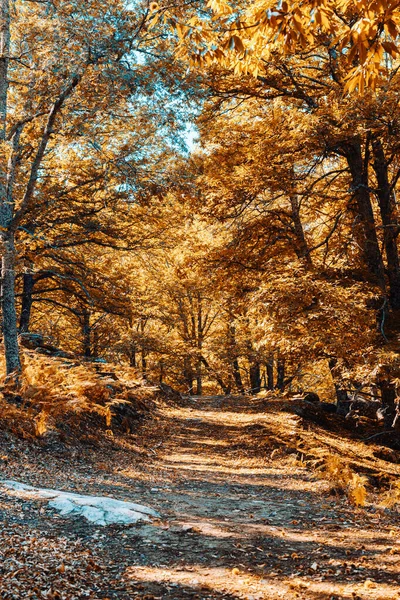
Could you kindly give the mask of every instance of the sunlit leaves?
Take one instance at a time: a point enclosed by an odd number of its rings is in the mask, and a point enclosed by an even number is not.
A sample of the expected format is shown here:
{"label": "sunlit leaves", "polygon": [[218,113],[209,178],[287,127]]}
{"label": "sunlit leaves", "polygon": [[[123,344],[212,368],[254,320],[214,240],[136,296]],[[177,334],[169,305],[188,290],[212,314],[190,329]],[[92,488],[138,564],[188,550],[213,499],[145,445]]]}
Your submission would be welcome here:
{"label": "sunlit leaves", "polygon": [[243,6],[220,0],[212,0],[206,4],[212,15],[208,19],[203,12],[186,19],[184,15],[178,18],[179,25],[174,21],[179,38],[178,56],[187,57],[197,67],[215,62],[225,67],[234,69],[236,74],[251,74],[256,77],[263,71],[263,65],[273,56],[279,55],[284,56],[307,52],[312,48],[329,47],[337,53],[346,72],[345,93],[363,93],[365,88],[375,89],[386,72],[389,60],[397,60],[399,55],[398,39],[400,23],[400,6],[393,0],[317,0],[276,2],[268,0],[254,1]]}

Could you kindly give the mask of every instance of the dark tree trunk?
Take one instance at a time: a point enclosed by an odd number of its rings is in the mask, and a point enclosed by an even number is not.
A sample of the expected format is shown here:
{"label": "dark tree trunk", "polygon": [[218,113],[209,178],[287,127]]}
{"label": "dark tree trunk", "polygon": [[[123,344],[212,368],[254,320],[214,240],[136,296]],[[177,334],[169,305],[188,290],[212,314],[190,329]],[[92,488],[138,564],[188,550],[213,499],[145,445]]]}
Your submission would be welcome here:
{"label": "dark tree trunk", "polygon": [[239,393],[243,394],[244,392],[244,388],[241,376],[239,364],[238,359],[239,358],[235,357],[232,362],[232,367],[233,375],[236,387]]}
{"label": "dark tree trunk", "polygon": [[145,330],[147,323],[147,319],[141,316],[139,326],[140,326],[141,340],[141,367],[142,375],[145,379],[147,375],[147,366],[145,340],[144,336],[145,334]]}
{"label": "dark tree trunk", "polygon": [[277,363],[277,377],[276,388],[281,391],[283,391],[285,386],[285,359],[279,357]]}
{"label": "dark tree trunk", "polygon": [[356,205],[354,211],[356,217],[354,223],[354,233],[358,244],[362,250],[364,263],[372,277],[382,289],[385,289],[384,267],[377,237],[375,221],[370,196],[368,176],[368,157],[369,147],[366,148],[366,155],[363,159],[361,144],[360,140],[354,140],[343,145],[343,152],[346,158],[350,171],[352,179],[352,188],[353,196]]}
{"label": "dark tree trunk", "polygon": [[258,394],[261,390],[261,373],[260,364],[257,353],[253,347],[251,339],[247,339],[246,343],[247,349],[247,357],[249,364],[249,373],[250,393]]}
{"label": "dark tree trunk", "polygon": [[136,354],[136,346],[133,344],[131,344],[129,348],[129,355],[128,353],[129,359],[129,363],[131,367],[137,367]]}
{"label": "dark tree trunk", "polygon": [[250,366],[249,372],[250,384],[250,389],[251,393],[258,394],[261,390],[261,381],[260,362],[253,362]]}
{"label": "dark tree trunk", "polygon": [[273,356],[271,356],[266,364],[266,370],[267,380],[266,382],[267,390],[273,390],[274,388],[274,361]]}
{"label": "dark tree trunk", "polygon": [[202,394],[202,376],[201,361],[199,360],[197,364],[196,373],[196,395],[201,396]]}
{"label": "dark tree trunk", "polygon": [[384,424],[387,429],[392,428],[393,424],[396,414],[396,407],[395,403],[396,397],[396,388],[395,384],[387,380],[379,382],[379,387],[381,391],[382,402],[382,406],[384,410]]}
{"label": "dark tree trunk", "polygon": [[[14,231],[11,227],[14,209],[12,196],[13,180],[15,173],[15,154],[7,172],[7,161],[3,161],[0,165],[0,225],[2,232],[1,239],[2,243],[1,290],[2,324],[7,376],[21,371],[21,364],[19,354],[16,307],[15,302],[15,240]],[[4,142],[6,138],[7,105],[8,85],[8,73],[10,50],[10,0],[0,0],[0,141]],[[14,137],[12,142],[16,141],[18,146],[18,137]]]}
{"label": "dark tree trunk", "polygon": [[380,140],[375,139],[372,144],[374,159],[373,166],[376,176],[378,184],[377,194],[382,222],[384,230],[384,244],[387,263],[387,271],[389,282],[389,299],[391,307],[396,310],[400,308],[400,264],[397,244],[398,228],[398,219],[396,214],[395,199],[389,181],[388,170],[388,166],[386,161],[382,144]]}
{"label": "dark tree trunk", "polygon": [[300,215],[300,204],[298,200],[297,195],[291,195],[290,200],[292,212],[291,213],[293,223],[293,227],[297,242],[296,247],[296,252],[299,258],[303,259],[307,267],[312,267],[312,261],[307,242],[304,231],[303,226]]}
{"label": "dark tree trunk", "polygon": [[33,293],[35,282],[33,273],[23,273],[23,282],[22,299],[20,317],[19,325],[19,329],[20,333],[27,333],[29,330],[31,313],[33,301]]}
{"label": "dark tree trunk", "polygon": [[19,354],[17,322],[17,318],[15,300],[15,248],[14,235],[11,231],[3,235],[1,285],[2,321],[6,363],[6,373],[8,375],[21,372],[21,364]]}
{"label": "dark tree trunk", "polygon": [[142,376],[145,377],[147,376],[147,363],[146,352],[144,348],[142,348],[141,353],[141,366]]}
{"label": "dark tree trunk", "polygon": [[97,328],[94,328],[93,332],[92,347],[92,357],[98,358],[99,354],[99,332]]}
{"label": "dark tree trunk", "polygon": [[231,360],[232,372],[236,387],[240,394],[244,394],[244,388],[241,376],[238,358],[237,344],[236,339],[236,328],[234,324],[234,318],[232,313],[230,313],[230,320],[228,326],[228,349]]}

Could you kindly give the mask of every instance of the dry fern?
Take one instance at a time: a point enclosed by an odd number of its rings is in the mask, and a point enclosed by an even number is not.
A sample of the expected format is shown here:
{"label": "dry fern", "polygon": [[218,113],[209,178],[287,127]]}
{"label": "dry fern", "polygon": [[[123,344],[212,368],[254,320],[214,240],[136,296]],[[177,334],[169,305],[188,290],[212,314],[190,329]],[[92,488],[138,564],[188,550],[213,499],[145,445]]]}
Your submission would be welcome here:
{"label": "dry fern", "polygon": [[400,481],[397,481],[389,490],[385,495],[381,503],[382,507],[387,508],[392,508],[400,503]]}
{"label": "dry fern", "polygon": [[35,426],[35,433],[36,437],[41,437],[47,432],[48,426],[48,415],[46,412],[42,411],[37,416],[34,420]]}
{"label": "dry fern", "polygon": [[[19,422],[29,424],[28,430],[37,437],[43,437],[48,430],[67,415],[69,422],[79,422],[83,414],[94,413],[104,419],[104,427],[111,431],[113,412],[113,405],[133,402],[144,408],[149,394],[138,377],[137,372],[131,368],[118,369],[118,381],[99,375],[90,363],[81,364],[38,354],[32,351],[27,350],[22,353],[23,363],[19,395],[16,397],[15,390],[10,383],[3,383],[2,391],[9,398],[15,397],[21,406],[8,402],[1,396],[1,420],[9,423]],[[4,359],[0,358],[0,372],[5,373]]]}
{"label": "dry fern", "polygon": [[330,454],[325,457],[322,465],[318,470],[323,477],[334,484],[336,489],[344,492],[355,505],[360,506],[364,506],[366,502],[367,494],[366,486],[368,482],[367,478],[352,471],[348,465],[344,464],[338,455]]}

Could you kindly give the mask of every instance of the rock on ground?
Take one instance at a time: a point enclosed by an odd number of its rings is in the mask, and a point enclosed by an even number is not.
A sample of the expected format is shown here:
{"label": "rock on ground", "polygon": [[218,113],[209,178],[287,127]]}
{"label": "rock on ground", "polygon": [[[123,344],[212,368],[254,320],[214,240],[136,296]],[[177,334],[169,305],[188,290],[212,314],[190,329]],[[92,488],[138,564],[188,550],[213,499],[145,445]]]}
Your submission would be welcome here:
{"label": "rock on ground", "polygon": [[59,490],[38,488],[15,481],[10,480],[0,481],[3,486],[16,492],[18,496],[25,498],[36,499],[48,499],[50,506],[58,511],[64,516],[83,516],[89,521],[97,525],[101,525],[122,524],[127,525],[134,524],[140,521],[150,521],[150,517],[159,517],[158,513],[152,509],[142,505],[130,502],[121,501],[108,497],[81,495],[76,493],[71,493]]}

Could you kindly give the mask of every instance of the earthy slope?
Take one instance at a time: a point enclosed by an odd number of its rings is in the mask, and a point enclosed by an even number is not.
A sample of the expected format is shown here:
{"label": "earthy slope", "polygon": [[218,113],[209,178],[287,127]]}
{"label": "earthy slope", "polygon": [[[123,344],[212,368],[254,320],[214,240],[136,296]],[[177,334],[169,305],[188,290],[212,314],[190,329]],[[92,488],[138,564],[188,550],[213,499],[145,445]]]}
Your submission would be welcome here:
{"label": "earthy slope", "polygon": [[[106,598],[124,600],[130,598],[164,599],[197,598],[251,599],[298,598],[321,600],[345,598],[388,599],[399,597],[400,547],[400,524],[397,514],[370,504],[364,509],[353,508],[346,497],[329,494],[332,484],[315,477],[309,466],[299,461],[296,445],[305,448],[307,435],[310,449],[335,443],[346,449],[339,437],[311,427],[296,416],[281,411],[272,403],[270,412],[256,400],[211,398],[190,400],[189,406],[162,410],[156,422],[148,423],[136,435],[114,440],[100,450],[93,446],[59,449],[58,453],[32,446],[27,450],[25,444],[11,439],[3,440],[2,475],[33,484],[107,495],[140,502],[156,508],[163,515],[163,521],[150,526],[96,528],[86,522],[63,519],[43,504],[17,499],[3,490],[0,497],[0,589],[2,598]],[[357,454],[357,443],[348,441],[348,451]],[[374,461],[373,448],[366,448],[372,457],[361,456],[362,461]],[[383,465],[397,472],[397,465],[382,461]]]}

